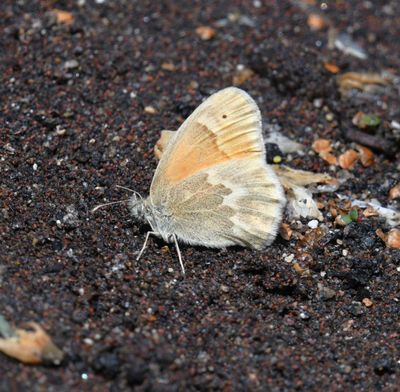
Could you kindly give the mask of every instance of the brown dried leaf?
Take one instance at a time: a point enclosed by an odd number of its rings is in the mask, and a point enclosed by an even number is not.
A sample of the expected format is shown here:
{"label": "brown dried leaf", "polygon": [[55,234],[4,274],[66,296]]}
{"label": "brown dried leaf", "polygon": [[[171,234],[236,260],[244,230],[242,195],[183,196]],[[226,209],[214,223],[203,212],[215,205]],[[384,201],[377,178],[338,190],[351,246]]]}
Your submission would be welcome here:
{"label": "brown dried leaf", "polygon": [[15,331],[15,336],[4,338],[0,338],[0,350],[7,355],[27,364],[35,365],[45,363],[50,363],[54,365],[58,365],[62,362],[63,354],[59,348],[55,346],[51,339],[38,323],[30,322],[27,326],[33,330],[17,329]]}
{"label": "brown dried leaf", "polygon": [[400,230],[396,228],[392,228],[387,234],[385,233],[380,229],[379,228],[376,232],[377,236],[383,240],[388,248],[400,249]]}
{"label": "brown dried leaf", "polygon": [[56,17],[56,19],[57,23],[61,24],[70,25],[73,23],[74,19],[74,17],[72,13],[70,12],[58,9],[54,9],[53,11]]}
{"label": "brown dried leaf", "polygon": [[327,153],[332,151],[332,148],[331,141],[327,139],[318,139],[313,142],[312,147],[315,152],[319,153],[323,152]]}
{"label": "brown dried leaf", "polygon": [[389,248],[400,249],[400,230],[396,228],[394,228],[389,231],[387,240],[386,244]]}
{"label": "brown dried leaf", "polygon": [[377,73],[348,72],[341,75],[337,77],[337,83],[341,92],[344,93],[351,89],[356,89],[366,91],[372,87],[380,85],[382,86],[387,85],[391,82],[389,78],[383,76]]}
{"label": "brown dried leaf", "polygon": [[209,40],[213,38],[216,34],[216,30],[213,28],[209,26],[200,26],[196,28],[196,34],[203,40]]}
{"label": "brown dried leaf", "polygon": [[291,237],[293,233],[293,231],[289,225],[290,224],[282,223],[280,227],[280,234],[282,238],[288,241]]}
{"label": "brown dried leaf", "polygon": [[375,158],[374,153],[370,149],[366,147],[361,145],[357,145],[356,147],[358,152],[359,153],[361,162],[364,167],[368,167],[374,164],[375,162]]}
{"label": "brown dried leaf", "polygon": [[272,165],[273,169],[278,176],[282,184],[286,188],[290,188],[294,185],[303,186],[320,183],[323,184],[333,184],[338,182],[326,173],[315,173],[307,171],[300,170],[296,170],[282,165],[278,166],[276,165]]}
{"label": "brown dried leaf", "polygon": [[390,189],[389,194],[389,198],[393,200],[394,199],[400,198],[400,183],[394,186],[394,187]]}
{"label": "brown dried leaf", "polygon": [[346,152],[339,156],[338,161],[340,166],[344,169],[349,169],[353,168],[358,158],[358,155],[356,151],[352,149],[350,149],[346,151]]}

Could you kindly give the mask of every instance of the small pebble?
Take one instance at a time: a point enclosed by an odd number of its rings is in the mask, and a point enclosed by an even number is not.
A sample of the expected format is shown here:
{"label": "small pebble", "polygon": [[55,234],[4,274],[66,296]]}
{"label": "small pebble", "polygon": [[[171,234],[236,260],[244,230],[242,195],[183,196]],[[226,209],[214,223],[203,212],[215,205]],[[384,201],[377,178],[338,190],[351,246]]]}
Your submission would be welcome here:
{"label": "small pebble", "polygon": [[325,286],[324,286],[320,283],[318,283],[318,288],[320,296],[323,300],[328,300],[333,298],[336,296],[336,292],[333,290]]}
{"label": "small pebble", "polygon": [[284,258],[285,262],[291,263],[294,259],[295,255],[293,254],[289,254],[291,255],[288,255]]}
{"label": "small pebble", "polygon": [[301,319],[306,320],[310,319],[310,314],[308,312],[304,311],[301,311],[299,315]]}
{"label": "small pebble", "polygon": [[78,67],[79,65],[78,61],[73,59],[74,60],[69,60],[64,63],[63,67],[68,70],[74,69]]}
{"label": "small pebble", "polygon": [[314,220],[316,219],[309,221],[308,223],[308,227],[312,228],[310,229],[315,229],[317,228],[319,223],[318,220]]}
{"label": "small pebble", "polygon": [[144,111],[145,113],[153,115],[157,113],[157,110],[152,106],[146,106],[144,109]]}
{"label": "small pebble", "polygon": [[370,307],[374,304],[373,303],[369,298],[364,298],[362,301],[362,302],[366,307]]}
{"label": "small pebble", "polygon": [[224,285],[221,285],[221,291],[225,292],[225,293],[229,292],[229,287]]}
{"label": "small pebble", "polygon": [[314,98],[313,105],[316,108],[321,108],[323,105],[323,100],[320,98],[316,98],[315,100]]}
{"label": "small pebble", "polygon": [[332,122],[334,119],[334,115],[331,113],[327,113],[325,117],[325,118],[328,122]]}

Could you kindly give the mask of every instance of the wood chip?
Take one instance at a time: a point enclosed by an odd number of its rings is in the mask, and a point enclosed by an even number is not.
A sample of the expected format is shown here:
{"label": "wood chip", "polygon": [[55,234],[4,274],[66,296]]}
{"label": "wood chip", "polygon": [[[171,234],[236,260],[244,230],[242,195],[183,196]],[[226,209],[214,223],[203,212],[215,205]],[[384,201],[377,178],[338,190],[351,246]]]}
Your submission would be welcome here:
{"label": "wood chip", "polygon": [[336,155],[335,157],[332,153],[326,152],[321,152],[319,155],[320,157],[331,165],[335,165],[335,167],[338,163],[338,159],[337,161]]}
{"label": "wood chip", "polygon": [[353,168],[355,164],[358,159],[358,154],[355,150],[351,149],[350,149],[346,151],[346,152],[339,156],[338,161],[340,166],[344,169],[349,169]]}
{"label": "wood chip", "polygon": [[318,139],[314,141],[312,145],[313,150],[318,153],[325,152],[327,153],[332,151],[332,148],[331,141],[327,139]]}
{"label": "wood chip", "polygon": [[357,145],[356,148],[359,154],[361,162],[364,167],[369,167],[375,163],[375,156],[371,149],[361,145]]}
{"label": "wood chip", "polygon": [[61,24],[70,25],[73,23],[74,19],[74,17],[72,13],[70,12],[58,9],[53,10],[54,14],[55,12],[57,23]]}
{"label": "wood chip", "polygon": [[329,72],[333,74],[337,74],[340,70],[340,69],[336,64],[330,63],[324,63],[324,68]]}
{"label": "wood chip", "polygon": [[200,26],[196,28],[196,34],[203,40],[209,40],[213,38],[216,34],[216,30],[213,28],[209,26]]}

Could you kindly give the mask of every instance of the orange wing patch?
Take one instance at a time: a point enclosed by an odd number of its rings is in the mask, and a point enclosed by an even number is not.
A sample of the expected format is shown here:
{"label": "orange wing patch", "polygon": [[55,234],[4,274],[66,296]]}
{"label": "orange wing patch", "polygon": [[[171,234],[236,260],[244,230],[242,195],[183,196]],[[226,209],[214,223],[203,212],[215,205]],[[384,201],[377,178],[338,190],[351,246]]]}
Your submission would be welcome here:
{"label": "orange wing patch", "polygon": [[152,184],[153,191],[161,183],[170,185],[178,183],[186,178],[212,166],[218,165],[232,159],[246,159],[258,157],[264,160],[264,146],[261,133],[261,115],[256,104],[248,94],[236,88],[227,88],[213,95],[199,106],[193,113],[182,125],[162,156]]}

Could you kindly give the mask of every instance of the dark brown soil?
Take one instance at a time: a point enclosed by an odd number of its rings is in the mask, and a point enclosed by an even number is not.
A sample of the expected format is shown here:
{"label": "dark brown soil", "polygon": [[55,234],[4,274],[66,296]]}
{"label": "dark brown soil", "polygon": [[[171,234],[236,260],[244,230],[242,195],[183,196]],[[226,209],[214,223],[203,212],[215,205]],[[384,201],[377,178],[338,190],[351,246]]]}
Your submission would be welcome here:
{"label": "dark brown soil", "polygon": [[[279,238],[265,252],[234,248],[223,251],[181,246],[188,276],[182,279],[174,248],[166,248],[162,241],[152,240],[141,262],[134,261],[147,229],[133,222],[125,205],[111,207],[93,214],[89,211],[99,203],[126,198],[130,194],[114,187],[121,184],[146,195],[156,164],[152,149],[162,129],[175,129],[207,95],[231,84],[238,63],[251,68],[256,74],[241,86],[256,99],[267,123],[279,125],[283,134],[307,146],[304,154],[283,157],[294,168],[329,173],[335,177],[351,173],[348,181],[336,192],[354,199],[376,198],[385,206],[389,205],[388,192],[399,180],[399,133],[389,124],[400,119],[398,79],[380,94],[354,94],[346,99],[339,94],[334,75],[325,69],[323,63],[335,63],[342,73],[349,71],[390,72],[396,75],[400,68],[400,6],[398,1],[338,1],[322,11],[340,31],[347,31],[370,55],[365,61],[327,47],[327,30],[312,31],[307,24],[308,11],[292,1],[222,1],[218,2],[152,1],[5,0],[0,3],[0,242],[0,313],[17,325],[32,320],[39,322],[67,355],[60,368],[25,366],[0,354],[0,391],[64,391],[105,390],[182,391],[198,390],[343,391],[396,391],[400,383],[400,251],[387,248],[374,231],[390,229],[380,217],[362,218],[345,227],[335,226],[328,208],[323,209],[325,234],[317,239],[304,221],[288,222],[299,235],[307,233],[306,240],[294,236],[289,242]],[[378,114],[384,121],[375,132],[376,151],[376,163],[367,169],[358,163],[350,172],[331,167],[309,149],[314,139],[321,137],[334,141],[337,154],[351,148],[352,117],[359,111]],[[50,12],[56,8],[72,12],[75,21],[70,25],[57,23]],[[216,36],[205,42],[194,31],[202,24],[216,28]],[[292,254],[305,273],[301,275],[286,258]],[[334,193],[319,196],[320,202],[339,201]],[[154,107],[156,115],[145,112],[146,105]],[[369,308],[362,302],[366,297],[373,303]]]}

